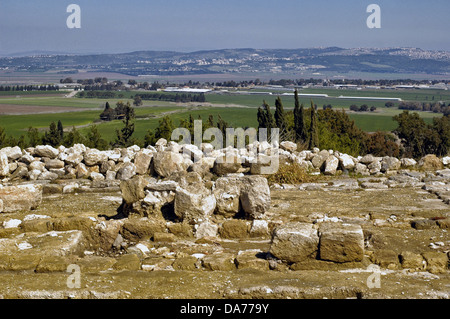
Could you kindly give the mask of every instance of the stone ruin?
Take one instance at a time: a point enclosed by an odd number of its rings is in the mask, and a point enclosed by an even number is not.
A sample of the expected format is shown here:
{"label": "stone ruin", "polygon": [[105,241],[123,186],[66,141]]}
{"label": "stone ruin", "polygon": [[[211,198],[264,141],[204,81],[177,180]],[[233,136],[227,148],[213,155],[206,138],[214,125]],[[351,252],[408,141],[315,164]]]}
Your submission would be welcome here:
{"label": "stone ruin", "polygon": [[[205,143],[199,148],[193,145],[181,145],[161,139],[153,146],[142,148],[135,146],[126,148],[101,151],[78,144],[69,148],[44,145],[22,150],[18,146],[0,149],[0,212],[11,214],[32,211],[41,205],[43,196],[102,192],[121,193],[121,202],[114,216],[50,218],[33,214],[17,219],[5,220],[0,231],[0,270],[31,269],[38,272],[63,271],[69,263],[77,262],[92,270],[123,269],[144,270],[181,269],[230,270],[238,268],[275,269],[293,269],[307,259],[351,265],[362,262],[367,254],[367,232],[357,223],[337,221],[322,215],[320,222],[294,221],[283,223],[271,221],[271,190],[327,190],[337,186],[343,189],[385,189],[397,187],[417,187],[437,195],[448,204],[450,197],[450,157],[438,158],[430,154],[418,161],[368,155],[357,158],[331,150],[297,151],[297,144],[290,142],[281,142],[279,146],[258,142],[241,150],[230,148],[215,151],[210,144]],[[274,147],[278,152],[278,159],[281,164],[297,163],[311,173],[332,176],[358,175],[359,179],[297,185],[275,184],[270,187],[265,176],[261,175],[261,163],[252,159],[272,156]],[[233,240],[246,238],[263,240],[269,243],[267,251],[243,250],[234,255],[211,247],[208,252],[178,253],[174,259],[164,243],[186,242],[213,245],[219,240]],[[405,266],[437,273],[448,272],[448,253],[423,254],[405,253],[401,256],[396,255],[390,258],[404,260]],[[410,223],[413,228],[429,227],[448,228],[449,216],[435,220],[416,220]],[[149,242],[161,245],[155,248],[161,258],[146,258],[151,252]],[[32,247],[40,247],[40,255],[20,254]],[[221,161],[225,156],[233,161]],[[19,229],[19,236],[13,230]]]}

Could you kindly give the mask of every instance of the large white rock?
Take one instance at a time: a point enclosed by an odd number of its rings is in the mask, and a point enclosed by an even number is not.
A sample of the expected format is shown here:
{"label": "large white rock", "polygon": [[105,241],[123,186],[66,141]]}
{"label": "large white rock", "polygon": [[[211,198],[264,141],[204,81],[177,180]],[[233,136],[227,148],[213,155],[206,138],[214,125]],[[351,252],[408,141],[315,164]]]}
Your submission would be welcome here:
{"label": "large white rock", "polygon": [[163,177],[167,177],[174,173],[186,170],[188,166],[182,154],[167,151],[157,152],[153,159],[154,167],[155,171],[159,176]]}
{"label": "large white rock", "polygon": [[136,168],[136,174],[140,174],[143,175],[147,173],[148,173],[151,161],[153,157],[153,153],[146,149],[143,149],[136,153],[134,159],[134,164]]}
{"label": "large white rock", "polygon": [[400,161],[403,167],[417,166],[415,165],[417,165],[417,161],[415,159],[411,158],[402,158]]}
{"label": "large white rock", "polygon": [[108,160],[108,153],[103,152],[96,149],[87,149],[84,153],[84,163],[89,166],[97,165],[102,163],[103,162]]}
{"label": "large white rock", "polygon": [[81,163],[83,161],[83,157],[82,153],[74,152],[68,154],[64,153],[64,156],[60,156],[60,159],[65,161],[66,163],[74,166],[74,167]]}
{"label": "large white rock", "polygon": [[218,233],[218,225],[209,221],[204,221],[197,225],[196,226],[195,238],[212,237],[216,237]]}
{"label": "large white rock", "polygon": [[7,186],[0,188],[0,198],[3,202],[3,212],[7,213],[25,210],[36,209],[42,200],[42,185],[36,184],[27,184],[25,185],[11,186]]}
{"label": "large white rock", "polygon": [[280,143],[280,148],[287,151],[291,152],[291,153],[297,150],[297,144],[293,142],[288,141],[284,141]]}
{"label": "large white rock", "polygon": [[309,257],[313,257],[317,251],[319,242],[319,238],[317,230],[313,228],[313,224],[297,222],[292,222],[276,227],[273,233],[273,237],[270,249],[270,253],[280,260],[290,263],[300,262]]}
{"label": "large white rock", "polygon": [[41,172],[45,170],[45,163],[38,161],[33,161],[29,166],[29,170],[36,170],[41,171]]}
{"label": "large white rock", "polygon": [[342,154],[338,157],[342,168],[348,170],[350,170],[354,168],[355,166],[355,162],[352,156],[351,156],[347,154]]}
{"label": "large white rock", "polygon": [[183,153],[184,154],[188,156],[192,161],[197,162],[201,160],[203,156],[203,152],[195,145],[191,144],[184,144],[186,145],[182,145],[181,149]]}
{"label": "large white rock", "polygon": [[11,161],[19,159],[23,155],[22,152],[21,148],[18,146],[14,146],[16,147],[7,147],[0,150],[0,153],[2,153],[6,154],[7,158]]}
{"label": "large white rock", "polygon": [[51,159],[52,159],[56,158],[59,154],[59,150],[49,145],[39,145],[35,147],[34,151],[36,156],[43,157],[47,157]]}
{"label": "large white rock", "polygon": [[8,175],[10,171],[10,167],[8,161],[7,155],[3,153],[0,153],[0,177],[3,177]]}
{"label": "large white rock", "polygon": [[329,151],[325,150],[323,150],[321,151],[312,157],[311,162],[315,168],[320,169],[330,155]]}
{"label": "large white rock", "polygon": [[332,155],[328,157],[325,162],[324,173],[326,175],[335,175],[339,164],[339,159],[337,158],[333,155]]}
{"label": "large white rock", "polygon": [[240,199],[242,206],[242,208],[248,217],[252,219],[259,219],[263,217],[265,213],[269,210],[271,202],[270,189],[266,178],[262,176],[253,175],[255,176],[246,176],[242,177],[241,182],[241,190]]}
{"label": "large white rock", "polygon": [[198,222],[207,220],[211,216],[215,209],[216,205],[216,201],[214,195],[211,194],[209,195],[194,193],[179,187],[175,194],[175,214],[184,221],[191,222]]}
{"label": "large white rock", "polygon": [[450,165],[450,156],[445,156],[447,157],[443,157],[442,160],[443,165],[447,166]]}
{"label": "large white rock", "polygon": [[351,224],[329,223],[322,223],[319,229],[320,241],[319,249],[320,259],[332,261],[341,263],[346,262],[361,261],[364,255],[364,237],[362,228],[358,225]]}
{"label": "large white rock", "polygon": [[117,172],[116,178],[119,180],[127,180],[131,178],[135,175],[136,175],[136,167],[134,163],[128,162],[129,163],[125,163],[122,168],[120,168]]}
{"label": "large white rock", "polygon": [[222,177],[217,179],[215,184],[214,195],[216,199],[216,214],[222,215],[228,218],[232,217],[238,213],[240,209],[240,204],[241,182],[238,177]]}
{"label": "large white rock", "polygon": [[385,156],[387,157],[383,157],[381,161],[381,170],[382,172],[386,172],[390,170],[396,170],[400,169],[401,165],[401,161],[398,159],[394,157],[393,157]]}

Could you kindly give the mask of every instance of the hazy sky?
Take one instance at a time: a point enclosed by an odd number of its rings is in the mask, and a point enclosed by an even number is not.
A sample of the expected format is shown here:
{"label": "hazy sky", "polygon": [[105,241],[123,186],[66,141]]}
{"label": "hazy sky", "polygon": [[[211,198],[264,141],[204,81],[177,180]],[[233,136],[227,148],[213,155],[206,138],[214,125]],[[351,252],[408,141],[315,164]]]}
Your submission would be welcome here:
{"label": "hazy sky", "polygon": [[[437,50],[450,50],[450,0],[335,0],[331,1],[317,0],[188,0],[46,0],[0,0],[0,53],[6,54],[36,50],[81,53],[111,53],[141,50],[165,50],[188,51],[229,48],[298,48],[328,46],[353,47],[382,47],[403,46]],[[373,3],[381,6],[381,29],[369,29],[365,23],[369,15],[366,11],[367,6]],[[67,17],[71,14],[66,12],[67,6],[73,3],[81,6],[81,29],[69,29],[66,25]]]}

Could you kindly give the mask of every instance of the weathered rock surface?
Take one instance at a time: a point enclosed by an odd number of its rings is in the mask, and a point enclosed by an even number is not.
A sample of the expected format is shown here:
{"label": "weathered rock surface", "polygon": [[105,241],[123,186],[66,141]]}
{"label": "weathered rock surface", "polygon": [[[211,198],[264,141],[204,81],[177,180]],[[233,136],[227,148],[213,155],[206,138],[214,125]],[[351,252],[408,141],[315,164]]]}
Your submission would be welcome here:
{"label": "weathered rock surface", "polygon": [[312,224],[297,222],[292,222],[279,226],[274,230],[272,242],[270,248],[270,253],[280,260],[290,263],[300,262],[309,257],[315,257],[319,243],[319,238],[317,230],[313,226]]}
{"label": "weathered rock surface", "polygon": [[361,226],[348,224],[334,223],[328,223],[330,222],[321,224],[319,231],[320,238],[319,253],[320,259],[332,261],[340,263],[344,262],[361,261],[364,254],[364,235]]}
{"label": "weathered rock surface", "polygon": [[270,189],[268,184],[267,179],[261,176],[246,176],[241,179],[242,186],[240,199],[242,207],[247,216],[253,219],[259,219],[264,216],[265,212],[269,210],[271,201],[270,194]]}
{"label": "weathered rock surface", "polygon": [[180,218],[185,221],[195,223],[200,221],[207,220],[211,216],[215,209],[216,205],[216,200],[213,194],[198,193],[184,189],[180,187],[176,190],[175,197],[175,205],[174,207],[176,216]]}
{"label": "weathered rock surface", "polygon": [[157,152],[153,159],[155,172],[162,177],[167,177],[174,173],[187,170],[187,165],[185,164],[183,156],[181,154],[167,151]]}
{"label": "weathered rock surface", "polygon": [[0,188],[0,199],[3,203],[3,207],[2,212],[9,213],[23,210],[27,210],[36,209],[42,200],[42,185],[34,184],[27,184],[29,185],[7,186]]}
{"label": "weathered rock surface", "polygon": [[215,185],[214,194],[216,201],[216,213],[225,217],[228,218],[235,216],[239,212],[240,208],[240,204],[241,182],[238,177],[222,177],[217,179]]}

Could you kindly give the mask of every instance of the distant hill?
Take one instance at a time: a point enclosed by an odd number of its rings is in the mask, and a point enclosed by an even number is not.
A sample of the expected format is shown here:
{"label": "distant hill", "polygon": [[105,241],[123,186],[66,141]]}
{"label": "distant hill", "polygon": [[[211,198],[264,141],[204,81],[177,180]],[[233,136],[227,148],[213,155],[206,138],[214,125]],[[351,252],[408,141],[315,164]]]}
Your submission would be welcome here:
{"label": "distant hill", "polygon": [[140,51],[117,54],[96,54],[84,55],[62,54],[35,54],[28,56],[4,57],[0,59],[0,68],[6,68],[18,71],[55,71],[78,70],[108,72],[115,72],[133,76],[144,75],[184,75],[207,74],[241,74],[258,73],[289,74],[305,72],[321,72],[325,71],[343,74],[350,72],[425,74],[436,75],[450,75],[450,51],[429,51],[416,48],[361,48],[347,49],[336,47],[325,48],[287,49],[232,49],[197,51],[188,53],[169,51]]}

